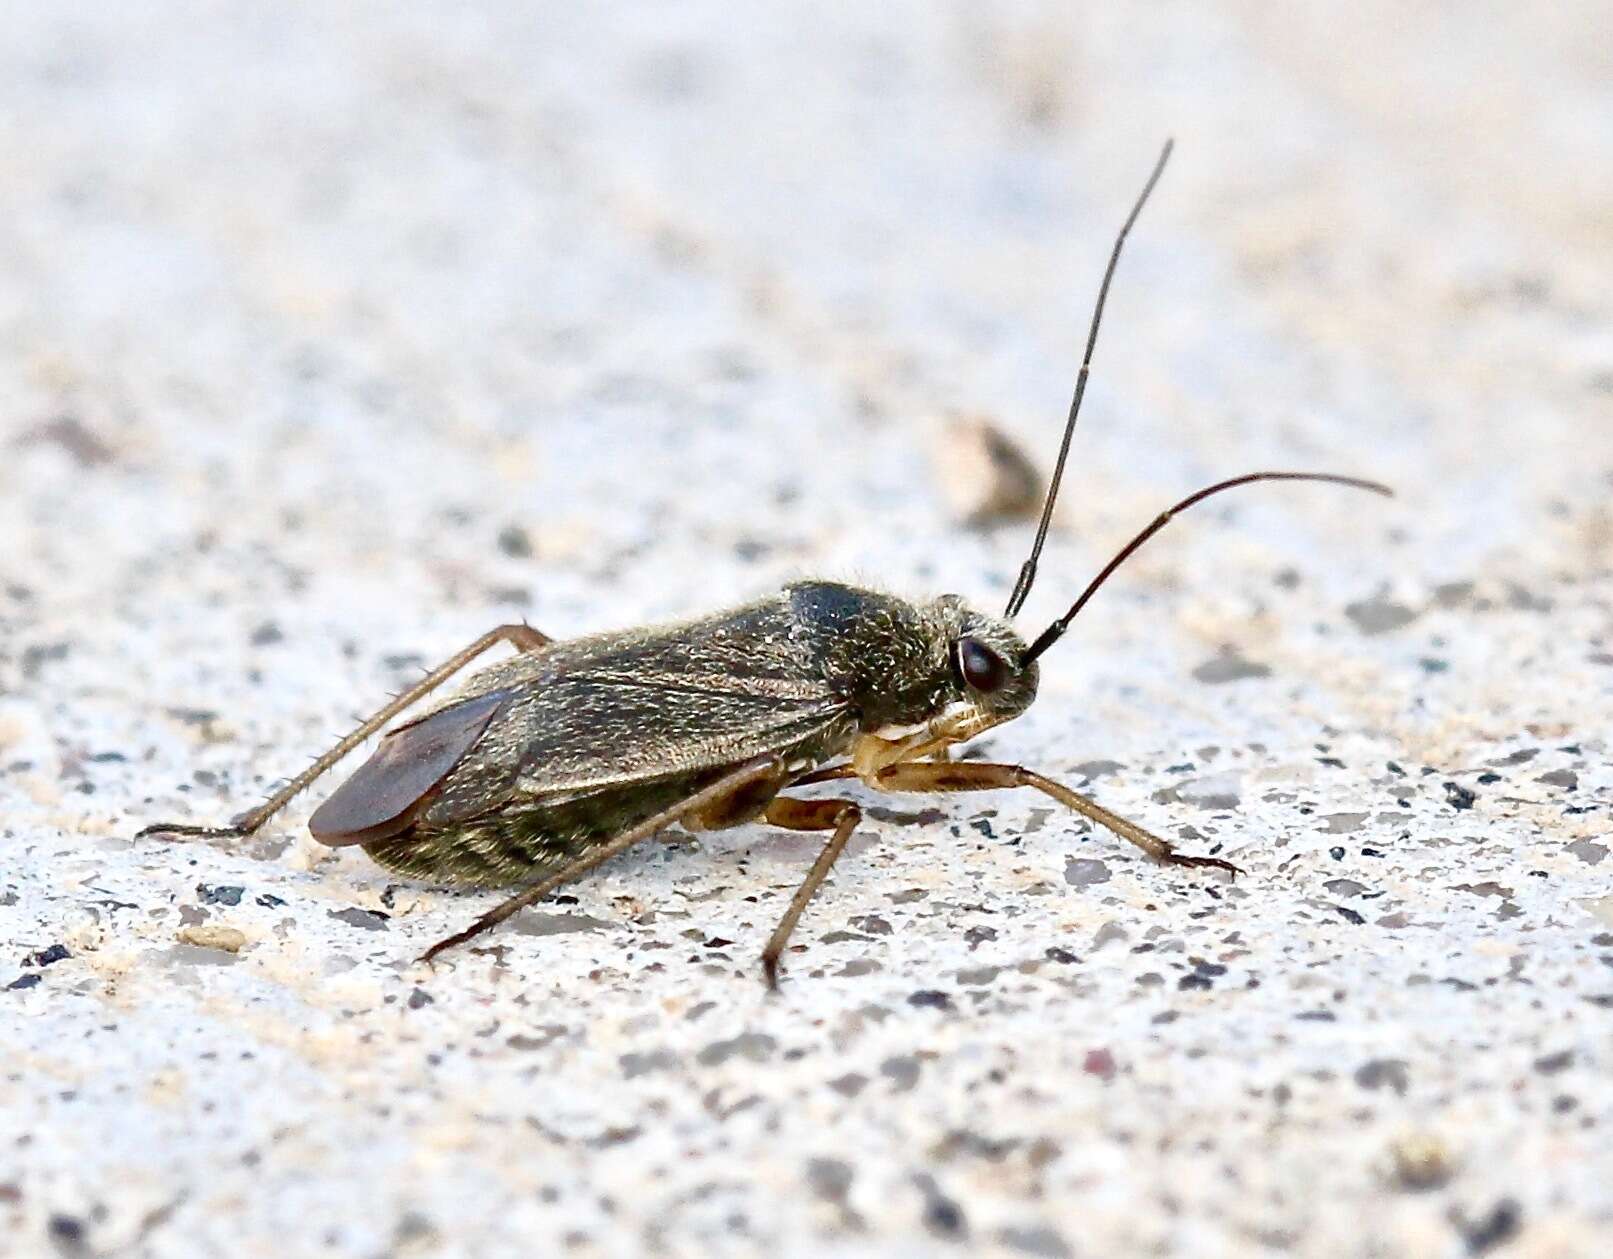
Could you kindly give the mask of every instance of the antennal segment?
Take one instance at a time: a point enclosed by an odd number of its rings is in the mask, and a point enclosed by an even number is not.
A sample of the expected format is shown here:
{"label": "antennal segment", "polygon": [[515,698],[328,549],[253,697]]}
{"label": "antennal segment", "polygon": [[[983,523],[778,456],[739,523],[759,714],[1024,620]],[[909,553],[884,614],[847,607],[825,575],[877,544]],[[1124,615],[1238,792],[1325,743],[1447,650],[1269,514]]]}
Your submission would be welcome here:
{"label": "antennal segment", "polygon": [[1199,490],[1164,511],[1119,551],[1089,584],[1066,613],[1050,625],[1029,647],[1021,664],[1033,662],[1059,639],[1095,593],[1116,570],[1174,517],[1196,504],[1221,492],[1259,481],[1303,481],[1335,483],[1393,498],[1393,491],[1381,483],[1347,476],[1319,473],[1269,471],[1250,473],[1220,482]]}
{"label": "antennal segment", "polygon": [[1045,542],[1087,382],[1106,299],[1126,238],[1162,174],[1174,146],[1174,139],[1167,139],[1148,179],[1117,237],[1099,290],[1064,432],[1031,552],[1021,568],[1006,607],[1005,616],[1011,618],[1017,615],[1026,600],[1036,576],[1038,561]]}

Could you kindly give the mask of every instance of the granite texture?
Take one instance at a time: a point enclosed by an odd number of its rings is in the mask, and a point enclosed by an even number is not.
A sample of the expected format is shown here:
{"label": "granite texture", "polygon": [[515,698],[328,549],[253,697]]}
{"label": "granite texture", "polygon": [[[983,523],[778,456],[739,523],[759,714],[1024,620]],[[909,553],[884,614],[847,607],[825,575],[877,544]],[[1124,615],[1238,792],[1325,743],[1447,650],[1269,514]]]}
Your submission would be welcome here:
{"label": "granite texture", "polygon": [[[1597,1255],[1613,1223],[1613,764],[1613,333],[1613,71],[1602,6],[1204,6],[930,5],[11,5],[0,55],[0,1249],[9,1255]],[[1111,237],[1166,133],[1179,151],[1122,264],[1061,512],[1024,622],[1034,631],[1161,504],[1211,478],[1269,465],[1378,475],[1402,491],[1391,504],[1324,487],[1259,487],[1153,542],[1045,661],[1041,701],[986,746],[1088,789],[1123,815],[1245,867],[1242,879],[1167,870],[1034,798],[863,799],[868,817],[800,929],[780,994],[765,993],[755,958],[820,841],[753,828],[642,847],[433,973],[410,959],[493,901],[392,879],[357,852],[319,848],[303,826],[319,790],[241,845],[134,841],[148,820],[231,816],[432,663],[497,623],[523,618],[558,636],[699,612],[817,573],[1001,604],[1030,527],[967,524],[955,491],[956,416],[984,416],[1046,469]]]}

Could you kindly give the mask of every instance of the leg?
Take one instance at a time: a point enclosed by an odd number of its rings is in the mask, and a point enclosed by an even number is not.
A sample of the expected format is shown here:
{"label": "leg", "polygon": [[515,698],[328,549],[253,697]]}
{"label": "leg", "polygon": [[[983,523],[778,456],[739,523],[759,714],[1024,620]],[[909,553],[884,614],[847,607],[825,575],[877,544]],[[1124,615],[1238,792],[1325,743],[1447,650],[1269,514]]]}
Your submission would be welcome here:
{"label": "leg", "polygon": [[779,960],[793,930],[807,905],[832,868],[861,819],[861,810],[852,802],[841,800],[803,800],[780,796],[771,800],[764,815],[767,823],[787,829],[814,831],[832,829],[833,833],[793,897],[783,917],[764,948],[762,960],[766,981],[770,989],[776,990]]}
{"label": "leg", "polygon": [[535,652],[552,641],[549,637],[523,624],[508,624],[489,631],[405,690],[259,805],[227,826],[203,826],[158,822],[137,832],[136,839],[155,834],[209,838],[239,838],[249,836],[282,807],[357,746],[410,706],[438,687],[467,664],[500,642],[507,642],[524,652]]}
{"label": "leg", "polygon": [[1189,867],[1212,867],[1239,874],[1237,866],[1220,858],[1188,856],[1177,853],[1172,844],[1052,780],[1020,766],[980,762],[928,763],[911,762],[888,766],[877,773],[870,784],[881,790],[923,792],[972,791],[1031,786],[1125,839],[1163,863]]}
{"label": "leg", "polygon": [[732,795],[744,791],[755,783],[782,777],[782,766],[776,757],[756,757],[681,801],[632,827],[499,904],[476,920],[467,928],[434,944],[417,960],[429,962],[445,951],[473,939],[503,922],[522,909],[539,901],[561,886],[572,881],[641,841],[678,822],[687,814],[697,814]]}

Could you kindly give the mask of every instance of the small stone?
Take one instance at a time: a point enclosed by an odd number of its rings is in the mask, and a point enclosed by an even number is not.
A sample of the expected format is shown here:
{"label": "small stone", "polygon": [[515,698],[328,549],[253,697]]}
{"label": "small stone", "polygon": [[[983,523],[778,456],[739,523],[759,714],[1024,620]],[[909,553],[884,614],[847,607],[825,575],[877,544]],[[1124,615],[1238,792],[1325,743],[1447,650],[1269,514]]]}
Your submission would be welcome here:
{"label": "small stone", "polygon": [[966,523],[974,527],[1034,517],[1042,504],[1043,482],[1033,463],[1000,428],[984,417],[955,417],[947,422],[942,440],[934,446],[936,479],[952,510]]}
{"label": "small stone", "polygon": [[205,923],[195,923],[182,928],[175,937],[179,943],[236,954],[247,944],[247,936],[238,929],[221,924]]}
{"label": "small stone", "polygon": [[1397,1138],[1390,1146],[1394,1180],[1402,1188],[1419,1192],[1438,1188],[1449,1182],[1454,1170],[1453,1161],[1450,1151],[1441,1138],[1431,1133],[1410,1133]]}

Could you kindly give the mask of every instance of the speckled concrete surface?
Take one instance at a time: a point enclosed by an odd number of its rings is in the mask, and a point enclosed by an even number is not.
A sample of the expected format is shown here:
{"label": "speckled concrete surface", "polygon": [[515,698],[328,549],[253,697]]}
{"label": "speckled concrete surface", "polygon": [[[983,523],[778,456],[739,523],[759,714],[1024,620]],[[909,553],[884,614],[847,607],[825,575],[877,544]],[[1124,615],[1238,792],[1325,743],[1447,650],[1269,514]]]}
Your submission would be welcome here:
{"label": "speckled concrete surface", "polygon": [[[0,1243],[6,1255],[422,1254],[1593,1255],[1613,1221],[1613,1019],[1612,516],[1613,71],[1599,5],[1317,8],[992,6],[543,6],[13,6],[0,59]],[[1164,870],[1030,798],[879,801],[802,927],[781,994],[765,995],[754,959],[818,842],[753,828],[640,850],[432,974],[409,959],[492,901],[400,882],[306,838],[308,801],[238,848],[131,841],[146,820],[233,814],[428,663],[512,617],[559,635],[700,611],[809,573],[861,576],[916,594],[951,588],[998,606],[1029,530],[964,528],[940,486],[949,414],[988,414],[1046,466],[1108,241],[1163,135],[1180,151],[1122,266],[1064,508],[1026,622],[1040,626],[1127,533],[1171,497],[1220,474],[1294,463],[1380,475],[1403,492],[1388,506],[1321,488],[1271,487],[1207,512],[1149,548],[1047,661],[1041,702],[989,748],[1089,788],[1115,810],[1248,869],[1236,884]]]}

